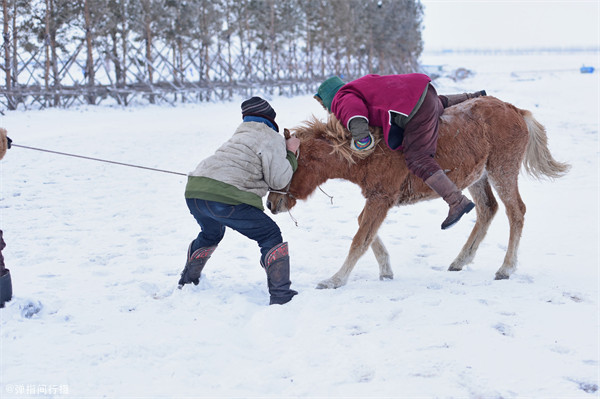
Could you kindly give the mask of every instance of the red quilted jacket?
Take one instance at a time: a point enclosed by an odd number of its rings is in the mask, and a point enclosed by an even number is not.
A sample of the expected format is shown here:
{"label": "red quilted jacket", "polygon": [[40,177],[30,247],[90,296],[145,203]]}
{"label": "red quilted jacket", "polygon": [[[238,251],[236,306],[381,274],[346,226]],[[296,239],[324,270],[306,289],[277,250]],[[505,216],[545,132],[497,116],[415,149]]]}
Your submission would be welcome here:
{"label": "red quilted jacket", "polygon": [[388,138],[392,120],[391,112],[407,116],[412,112],[431,80],[427,75],[415,73],[411,74],[391,75],[383,76],[371,74],[350,82],[341,87],[334,97],[331,106],[331,111],[347,128],[350,120],[355,117],[364,117],[368,119],[369,125],[382,127],[385,141],[389,145]]}

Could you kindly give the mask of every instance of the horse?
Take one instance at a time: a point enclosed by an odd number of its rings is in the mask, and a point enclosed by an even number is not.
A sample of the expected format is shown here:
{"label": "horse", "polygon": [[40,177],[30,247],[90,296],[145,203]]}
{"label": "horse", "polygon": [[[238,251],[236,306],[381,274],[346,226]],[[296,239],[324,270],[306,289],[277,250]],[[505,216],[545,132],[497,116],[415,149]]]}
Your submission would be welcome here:
{"label": "horse", "polygon": [[[437,149],[435,159],[453,182],[462,190],[468,188],[476,208],[476,222],[462,250],[450,265],[448,271],[459,271],[472,261],[498,209],[498,203],[492,191],[492,186],[505,206],[510,227],[509,240],[503,263],[494,276],[496,280],[508,279],[516,268],[518,247],[523,227],[526,208],[518,190],[518,176],[522,168],[530,175],[538,180],[559,178],[568,172],[570,165],[554,159],[548,147],[548,140],[545,128],[533,117],[532,113],[491,96],[472,99],[445,109],[440,118]],[[319,283],[317,288],[337,288],[345,285],[358,259],[371,247],[378,262],[380,280],[394,279],[389,254],[377,233],[390,208],[440,198],[422,180],[409,172],[402,152],[389,149],[382,139],[382,130],[378,127],[369,127],[376,142],[375,147],[364,154],[351,150],[349,145],[350,133],[331,113],[325,123],[315,117],[290,130],[300,141],[298,165],[289,185],[282,191],[271,190],[265,203],[273,214],[287,211],[294,207],[298,200],[305,200],[322,184],[329,179],[343,179],[357,184],[366,200],[365,206],[358,217],[359,228],[353,238],[348,254],[341,268],[330,278]]]}

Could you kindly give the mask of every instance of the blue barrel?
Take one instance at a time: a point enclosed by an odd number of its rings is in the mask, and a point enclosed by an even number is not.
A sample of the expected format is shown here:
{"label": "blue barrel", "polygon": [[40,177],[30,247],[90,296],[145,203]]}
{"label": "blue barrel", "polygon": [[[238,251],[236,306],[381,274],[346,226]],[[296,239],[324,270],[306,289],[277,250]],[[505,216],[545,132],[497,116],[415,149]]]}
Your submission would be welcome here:
{"label": "blue barrel", "polygon": [[583,66],[580,68],[580,72],[583,73],[593,73],[595,69],[591,66]]}

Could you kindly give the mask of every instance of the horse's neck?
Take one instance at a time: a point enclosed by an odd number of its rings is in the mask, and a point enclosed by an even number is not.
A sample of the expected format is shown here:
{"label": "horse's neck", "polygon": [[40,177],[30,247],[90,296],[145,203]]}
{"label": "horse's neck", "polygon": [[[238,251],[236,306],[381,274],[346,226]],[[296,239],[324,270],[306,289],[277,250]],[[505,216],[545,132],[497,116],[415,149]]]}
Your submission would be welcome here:
{"label": "horse's neck", "polygon": [[351,165],[346,160],[336,156],[327,156],[328,162],[315,162],[311,167],[310,180],[306,186],[310,192],[305,196],[307,197],[311,194],[321,185],[331,179],[342,179],[357,183],[354,178],[353,168],[357,165]]}

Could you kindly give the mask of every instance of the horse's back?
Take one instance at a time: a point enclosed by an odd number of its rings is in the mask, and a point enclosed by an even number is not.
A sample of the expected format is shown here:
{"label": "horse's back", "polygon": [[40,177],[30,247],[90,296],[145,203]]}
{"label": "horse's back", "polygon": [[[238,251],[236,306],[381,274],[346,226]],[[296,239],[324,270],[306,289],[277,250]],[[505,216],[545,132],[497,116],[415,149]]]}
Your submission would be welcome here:
{"label": "horse's back", "polygon": [[512,105],[490,96],[470,100],[445,109],[440,119],[438,146],[436,157],[440,165],[457,184],[463,188],[468,186],[478,179],[485,170],[500,164],[511,165],[511,169],[519,168],[524,155],[528,139],[528,130],[520,110]]}
{"label": "horse's back", "polygon": [[440,132],[446,129],[457,136],[461,129],[472,139],[479,139],[483,136],[492,143],[496,140],[488,135],[491,135],[512,141],[522,139],[528,137],[527,126],[522,114],[529,111],[523,111],[511,104],[500,100],[491,96],[486,96],[469,100],[451,107],[445,109],[441,117]]}

